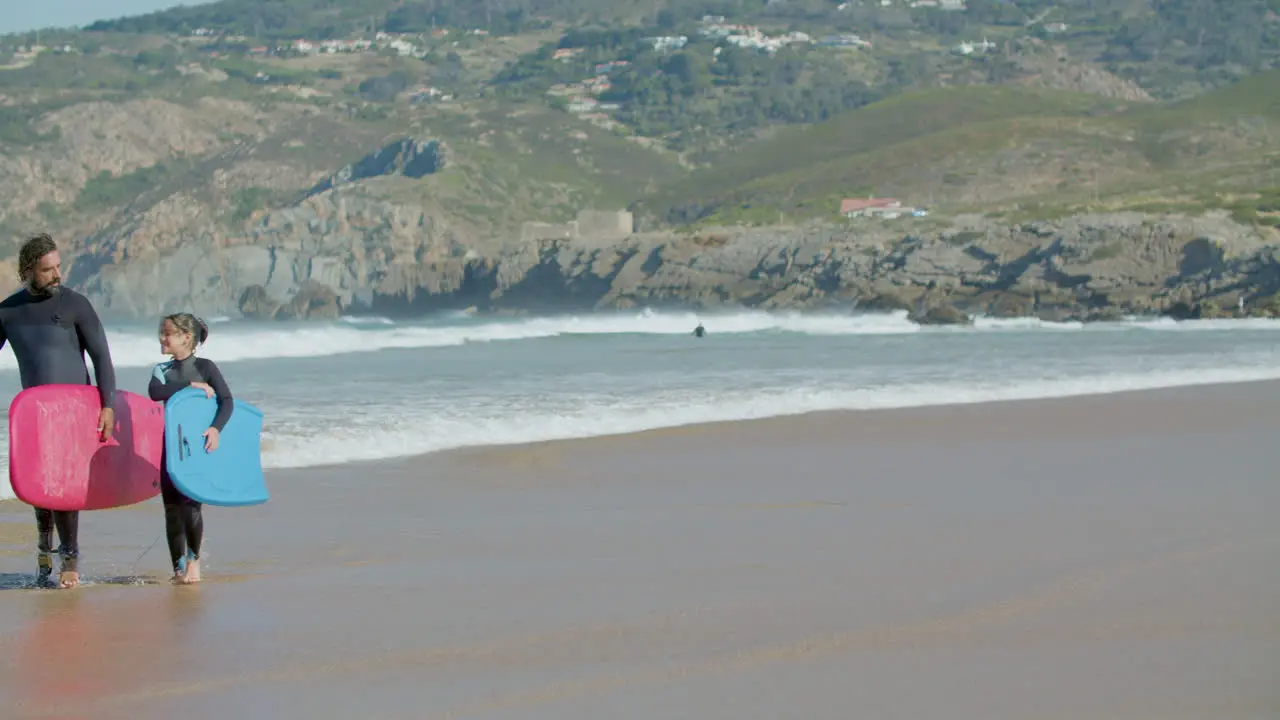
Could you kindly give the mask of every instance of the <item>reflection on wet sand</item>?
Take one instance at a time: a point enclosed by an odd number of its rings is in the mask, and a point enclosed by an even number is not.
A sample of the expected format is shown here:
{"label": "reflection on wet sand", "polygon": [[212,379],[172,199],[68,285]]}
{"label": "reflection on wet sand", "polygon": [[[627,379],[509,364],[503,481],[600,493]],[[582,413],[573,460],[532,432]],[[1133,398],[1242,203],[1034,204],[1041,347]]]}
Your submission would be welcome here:
{"label": "reflection on wet sand", "polygon": [[182,674],[190,653],[191,643],[185,641],[202,608],[200,592],[184,589],[158,593],[155,588],[113,592],[108,599],[86,588],[76,591],[41,591],[41,602],[33,603],[20,631],[3,642],[7,680],[3,683],[18,718],[52,717],[53,703],[62,708],[77,707],[87,711],[103,697],[137,691],[161,678]]}

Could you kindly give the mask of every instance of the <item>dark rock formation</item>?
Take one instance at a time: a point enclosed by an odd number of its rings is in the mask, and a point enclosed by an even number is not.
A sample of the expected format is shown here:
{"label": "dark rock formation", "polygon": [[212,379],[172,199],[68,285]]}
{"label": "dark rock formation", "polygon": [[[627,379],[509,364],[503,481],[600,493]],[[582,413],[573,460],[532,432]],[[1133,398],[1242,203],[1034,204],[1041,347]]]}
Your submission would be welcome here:
{"label": "dark rock formation", "polygon": [[260,285],[253,285],[248,287],[242,292],[238,304],[238,308],[242,315],[247,319],[261,320],[274,319],[280,307],[279,303],[271,298],[264,287]]}
{"label": "dark rock formation", "polygon": [[333,320],[341,316],[343,307],[340,298],[334,290],[320,283],[313,281],[306,281],[288,302],[282,303],[272,298],[261,284],[249,286],[240,295],[239,310],[246,319],[267,320],[271,319],[286,320]]}
{"label": "dark rock formation", "polygon": [[333,289],[313,281],[306,281],[295,296],[276,313],[277,319],[290,320],[335,320],[342,315],[342,305],[338,295]]}
{"label": "dark rock formation", "polygon": [[317,183],[306,195],[312,196],[340,186],[375,177],[395,175],[416,179],[438,172],[447,165],[447,149],[437,140],[416,140],[412,138],[404,138],[387,145]]}
{"label": "dark rock formation", "polygon": [[972,324],[972,319],[963,312],[948,303],[943,302],[927,306],[920,312],[913,313],[908,317],[914,322],[924,325],[967,325]]}

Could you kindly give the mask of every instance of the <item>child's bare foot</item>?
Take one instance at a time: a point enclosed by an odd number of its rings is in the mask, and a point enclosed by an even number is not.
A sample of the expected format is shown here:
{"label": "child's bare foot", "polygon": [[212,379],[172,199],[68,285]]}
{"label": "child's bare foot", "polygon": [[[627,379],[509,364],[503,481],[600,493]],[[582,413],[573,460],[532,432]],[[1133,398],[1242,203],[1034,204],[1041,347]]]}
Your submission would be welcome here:
{"label": "child's bare foot", "polygon": [[59,579],[59,587],[62,589],[69,589],[79,585],[78,564],[78,558],[74,555],[63,553],[61,559],[61,563]]}
{"label": "child's bare foot", "polygon": [[184,584],[190,584],[199,583],[201,580],[200,563],[200,559],[190,559],[186,565],[186,570],[183,579]]}

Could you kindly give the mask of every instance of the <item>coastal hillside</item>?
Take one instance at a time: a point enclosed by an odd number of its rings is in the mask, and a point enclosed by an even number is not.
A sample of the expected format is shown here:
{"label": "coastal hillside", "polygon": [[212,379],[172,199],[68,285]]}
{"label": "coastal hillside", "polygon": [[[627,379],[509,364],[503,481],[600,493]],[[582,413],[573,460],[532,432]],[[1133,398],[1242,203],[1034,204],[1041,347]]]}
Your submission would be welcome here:
{"label": "coastal hillside", "polygon": [[[1097,216],[1121,238],[1160,222],[1179,229],[1211,227],[1234,252],[1262,252],[1275,230],[1276,13],[1269,2],[1211,3],[1220,15],[1205,15],[1202,2],[825,2],[623,3],[606,0],[518,0],[496,3],[276,0],[261,2],[225,1],[67,29],[0,38],[0,254],[11,269],[17,242],[35,230],[51,231],[67,249],[73,283],[91,293],[107,314],[134,318],[172,307],[265,317],[324,317],[355,308],[411,313],[442,307],[537,311],[542,306],[608,307],[639,303],[852,304],[884,293],[869,289],[897,248],[983,236],[982,252],[1004,259],[1022,257],[1026,222],[1093,228]],[[799,258],[839,249],[878,260],[805,265]],[[762,287],[761,252],[792,259]],[[939,279],[928,273],[899,277],[905,298]],[[1111,239],[1106,245],[1119,262],[1148,252]],[[1138,304],[1163,312],[1168,286]],[[818,292],[777,292],[792,281],[811,284]],[[825,280],[783,279],[804,266]],[[1194,303],[1217,292],[1195,285]],[[1151,52],[1152,37],[1167,41],[1168,51]]]}
{"label": "coastal hillside", "polygon": [[1168,103],[1134,103],[1063,91],[1010,87],[968,87],[906,93],[809,127],[788,129],[669,186],[642,203],[649,212],[672,222],[776,222],[789,214],[794,217],[837,215],[842,198],[869,195],[892,196],[947,212],[1048,219],[1079,212],[1137,209],[1191,212],[1204,207],[1229,208],[1241,222],[1275,224],[1275,218],[1247,200],[1256,191],[1280,184],[1280,71],[1268,71],[1188,100]]}

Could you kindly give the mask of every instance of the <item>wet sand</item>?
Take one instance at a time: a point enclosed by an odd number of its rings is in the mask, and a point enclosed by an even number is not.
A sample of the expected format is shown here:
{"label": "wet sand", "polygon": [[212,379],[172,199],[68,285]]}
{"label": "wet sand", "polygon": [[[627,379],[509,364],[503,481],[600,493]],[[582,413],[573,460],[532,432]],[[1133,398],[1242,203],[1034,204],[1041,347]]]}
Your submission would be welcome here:
{"label": "wet sand", "polygon": [[168,562],[158,501],[82,517],[83,570],[92,582],[72,592],[20,589],[34,569],[30,509],[0,502],[0,702],[5,718],[643,718],[1236,719],[1280,718],[1280,481],[1280,383],[1251,383],[1056,400],[852,413],[701,426],[609,438],[461,451],[405,460],[271,473],[272,503],[249,509],[207,508],[206,584],[188,589],[164,585]]}

